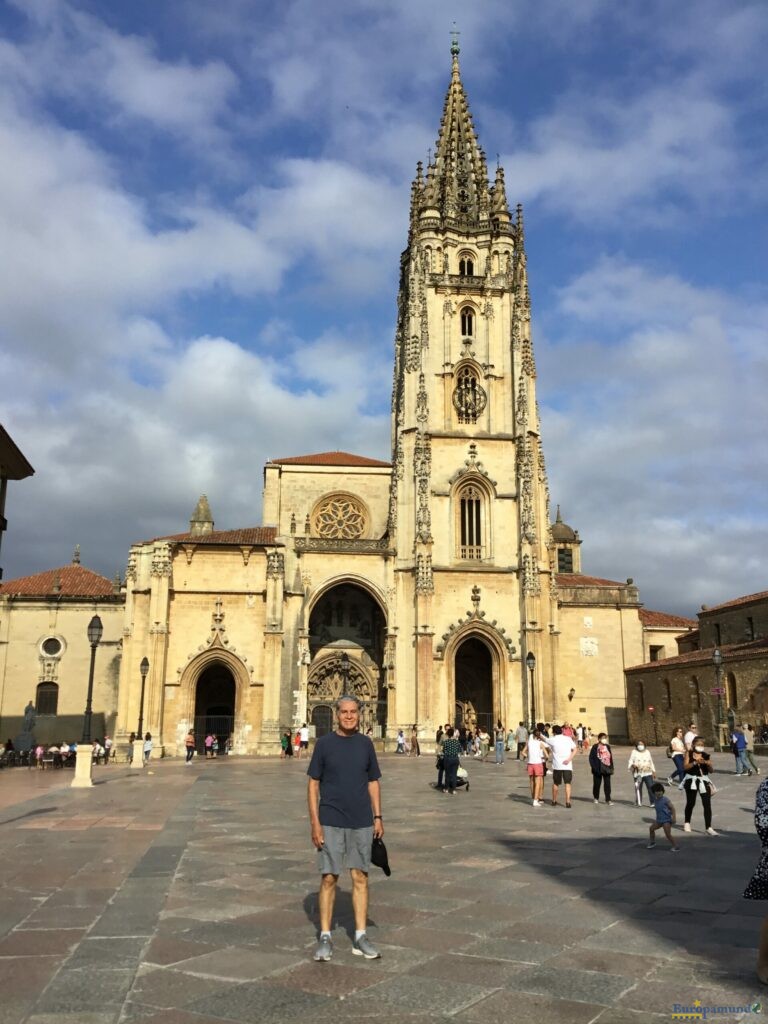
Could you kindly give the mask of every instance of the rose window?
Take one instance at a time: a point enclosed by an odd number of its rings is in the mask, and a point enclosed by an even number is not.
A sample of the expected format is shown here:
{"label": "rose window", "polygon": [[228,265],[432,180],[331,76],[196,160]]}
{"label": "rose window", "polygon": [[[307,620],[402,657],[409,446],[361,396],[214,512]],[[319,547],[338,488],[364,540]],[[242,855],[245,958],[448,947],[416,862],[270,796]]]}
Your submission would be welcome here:
{"label": "rose window", "polygon": [[351,496],[343,495],[335,495],[323,501],[317,510],[314,517],[314,532],[318,537],[336,539],[354,539],[359,538],[363,535],[366,524],[366,516],[362,504]]}

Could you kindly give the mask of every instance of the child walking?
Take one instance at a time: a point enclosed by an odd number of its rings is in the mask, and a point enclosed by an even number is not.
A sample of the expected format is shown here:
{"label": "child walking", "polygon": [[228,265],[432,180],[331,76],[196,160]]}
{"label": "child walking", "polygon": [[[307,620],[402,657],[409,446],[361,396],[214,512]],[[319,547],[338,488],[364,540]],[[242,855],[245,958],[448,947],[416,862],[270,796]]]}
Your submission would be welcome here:
{"label": "child walking", "polygon": [[655,802],[654,807],[656,814],[656,822],[650,825],[648,849],[654,848],[656,844],[655,839],[655,834],[657,830],[661,829],[671,845],[671,852],[678,852],[679,848],[672,834],[672,826],[676,821],[676,815],[674,807],[669,799],[664,794],[664,786],[657,782],[651,788]]}

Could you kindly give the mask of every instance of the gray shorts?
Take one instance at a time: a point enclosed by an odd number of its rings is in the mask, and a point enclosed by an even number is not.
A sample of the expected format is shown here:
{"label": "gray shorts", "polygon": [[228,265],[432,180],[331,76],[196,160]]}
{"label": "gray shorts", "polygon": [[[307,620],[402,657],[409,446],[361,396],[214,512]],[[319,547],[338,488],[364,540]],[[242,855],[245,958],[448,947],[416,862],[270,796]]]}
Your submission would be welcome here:
{"label": "gray shorts", "polygon": [[324,845],[318,852],[318,861],[319,869],[322,874],[340,875],[344,866],[350,869],[358,869],[368,874],[370,868],[373,833],[373,826],[355,829],[328,826],[323,825],[323,831],[325,840]]}

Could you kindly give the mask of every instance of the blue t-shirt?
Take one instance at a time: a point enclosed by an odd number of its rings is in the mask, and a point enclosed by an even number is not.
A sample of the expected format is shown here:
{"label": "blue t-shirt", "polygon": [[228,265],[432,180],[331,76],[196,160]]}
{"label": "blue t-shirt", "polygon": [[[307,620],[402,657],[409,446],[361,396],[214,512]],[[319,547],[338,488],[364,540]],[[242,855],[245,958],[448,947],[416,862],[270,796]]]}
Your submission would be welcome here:
{"label": "blue t-shirt", "polygon": [[307,772],[308,776],[320,782],[319,818],[321,825],[354,829],[370,827],[373,823],[373,813],[368,787],[369,782],[379,780],[381,774],[373,745],[369,738],[359,733],[344,737],[335,732],[318,738]]}
{"label": "blue t-shirt", "polygon": [[655,800],[656,822],[662,824],[672,822],[672,806],[670,800],[665,796],[660,796]]}

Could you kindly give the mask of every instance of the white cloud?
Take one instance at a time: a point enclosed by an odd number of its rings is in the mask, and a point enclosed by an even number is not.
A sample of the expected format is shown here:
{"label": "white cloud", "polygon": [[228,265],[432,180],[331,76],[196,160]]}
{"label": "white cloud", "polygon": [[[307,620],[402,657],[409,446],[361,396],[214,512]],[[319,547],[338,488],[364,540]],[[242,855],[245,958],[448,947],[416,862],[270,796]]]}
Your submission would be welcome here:
{"label": "white cloud", "polygon": [[106,107],[112,119],[144,122],[160,131],[174,133],[181,141],[223,145],[224,139],[219,122],[228,116],[230,102],[237,89],[237,79],[232,70],[220,61],[210,60],[196,66],[185,60],[170,61],[158,58],[152,40],[134,35],[122,35],[108,27],[104,22],[65,3],[29,3],[16,2],[20,12],[31,18],[36,28],[30,41],[13,49],[6,47],[7,64],[0,59],[0,66],[17,74],[21,56],[25,78],[38,94],[51,93],[90,108]]}
{"label": "white cloud", "polygon": [[652,269],[604,258],[561,291],[559,307],[549,320],[564,337],[538,342],[538,356],[544,437],[554,501],[561,503],[565,519],[583,535],[583,571],[618,579],[632,574],[650,606],[691,611],[702,601],[711,603],[765,587],[764,566],[758,553],[768,545],[768,453],[764,441],[768,428],[764,395],[768,386],[768,362],[752,343],[757,324],[768,334],[768,304],[702,288],[670,275],[655,275]]}
{"label": "white cloud", "polygon": [[560,101],[556,109],[534,121],[515,153],[502,158],[510,182],[524,199],[540,201],[545,208],[566,213],[578,220],[601,221],[642,217],[645,223],[658,226],[684,207],[701,205],[728,188],[731,199],[739,190],[735,179],[740,157],[730,110],[724,102],[677,82],[664,87],[652,87],[630,98],[595,94],[588,98],[575,91]]}

